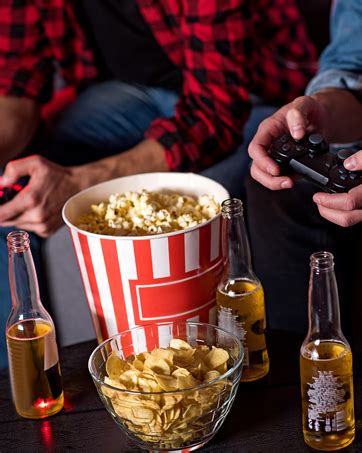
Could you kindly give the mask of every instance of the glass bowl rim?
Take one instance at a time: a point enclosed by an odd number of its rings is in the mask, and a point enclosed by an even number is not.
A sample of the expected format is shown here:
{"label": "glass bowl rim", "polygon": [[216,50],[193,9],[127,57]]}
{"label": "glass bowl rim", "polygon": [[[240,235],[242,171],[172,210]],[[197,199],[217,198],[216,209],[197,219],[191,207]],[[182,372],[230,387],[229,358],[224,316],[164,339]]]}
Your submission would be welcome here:
{"label": "glass bowl rim", "polygon": [[[228,377],[241,365],[244,358],[244,348],[239,338],[234,334],[224,329],[213,324],[183,321],[173,322],[175,321],[170,321],[166,322],[156,322],[134,327],[123,331],[111,336],[98,345],[92,352],[88,361],[88,370],[93,380],[97,382],[100,386],[104,386],[111,389],[125,394],[140,395],[157,395],[178,394],[189,391],[195,391],[212,385]],[[133,332],[149,326],[169,325],[172,324],[183,324],[193,326],[211,327],[214,329],[222,331],[234,339],[238,345],[240,352],[239,357],[233,367],[228,370],[224,373],[213,380],[199,384],[196,386],[176,390],[153,392],[139,391],[127,390],[116,387],[106,383],[97,377],[92,370],[92,362],[95,355],[105,344],[110,342],[120,336],[129,332]]]}

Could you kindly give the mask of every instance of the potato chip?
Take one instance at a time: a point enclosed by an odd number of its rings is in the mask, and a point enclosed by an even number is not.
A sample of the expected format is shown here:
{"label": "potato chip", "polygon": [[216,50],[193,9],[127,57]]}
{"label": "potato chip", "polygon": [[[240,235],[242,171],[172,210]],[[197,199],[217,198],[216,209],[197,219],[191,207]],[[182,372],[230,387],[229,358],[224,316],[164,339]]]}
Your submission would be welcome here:
{"label": "potato chip", "polygon": [[[213,420],[213,412],[217,405],[223,404],[223,400],[228,396],[231,383],[227,379],[217,380],[227,369],[229,354],[225,350],[215,347],[210,348],[206,345],[199,345],[192,347],[182,339],[172,339],[168,348],[156,348],[152,351],[130,356],[124,361],[113,352],[107,359],[106,370],[108,375],[103,380],[114,388],[102,387],[102,393],[110,399],[115,413],[131,432],[149,443],[153,442],[165,449],[177,449],[182,447],[184,443],[202,434],[206,424]],[[215,380],[216,382],[206,386],[201,385]],[[129,393],[130,390],[144,393]]]}
{"label": "potato chip", "polygon": [[180,339],[172,339],[170,342],[170,348],[171,348],[179,350],[185,349],[183,350],[192,350],[193,348],[186,342]]}
{"label": "potato chip", "polygon": [[217,368],[225,364],[229,358],[229,354],[224,350],[220,348],[217,348],[213,346],[212,349],[207,355],[205,359],[205,362],[209,369],[212,370]]}
{"label": "potato chip", "polygon": [[106,371],[109,378],[116,380],[121,375],[122,371],[126,368],[127,364],[127,362],[122,360],[117,356],[115,352],[112,352],[108,358],[106,364]]}
{"label": "potato chip", "polygon": [[154,373],[166,375],[170,375],[171,373],[171,368],[169,364],[164,359],[160,359],[151,355],[151,356],[147,358],[144,365],[154,372]]}

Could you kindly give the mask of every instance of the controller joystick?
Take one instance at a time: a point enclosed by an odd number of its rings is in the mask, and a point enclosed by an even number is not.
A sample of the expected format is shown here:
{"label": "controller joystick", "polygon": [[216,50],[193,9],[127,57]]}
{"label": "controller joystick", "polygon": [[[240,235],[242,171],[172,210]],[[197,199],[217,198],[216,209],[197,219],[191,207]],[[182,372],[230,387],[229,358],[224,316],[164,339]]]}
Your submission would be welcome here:
{"label": "controller joystick", "polygon": [[335,154],[329,153],[329,146],[321,134],[312,134],[300,140],[295,140],[287,133],[273,141],[270,151],[270,157],[274,159],[280,166],[283,174],[287,174],[294,172],[303,176],[316,184],[325,191],[330,193],[341,192],[346,192],[362,183],[362,172],[356,172],[348,171],[343,165],[344,161],[354,152],[345,149],[341,149]]}

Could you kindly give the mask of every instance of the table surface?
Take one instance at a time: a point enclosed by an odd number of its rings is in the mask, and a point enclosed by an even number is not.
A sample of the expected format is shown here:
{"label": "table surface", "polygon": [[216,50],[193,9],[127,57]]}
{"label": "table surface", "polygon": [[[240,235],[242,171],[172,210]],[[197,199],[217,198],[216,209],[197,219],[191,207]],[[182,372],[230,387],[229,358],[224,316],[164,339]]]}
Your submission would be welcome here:
{"label": "table surface", "polygon": [[[83,452],[112,453],[141,451],[123,434],[105,410],[99,398],[87,369],[88,357],[96,345],[94,341],[64,348],[60,352],[60,356],[65,394],[65,407],[59,414],[44,420],[29,420],[18,417],[12,405],[7,372],[0,372],[0,453]],[[271,332],[268,336],[268,344],[271,366],[268,376],[256,383],[240,384],[234,404],[222,427],[216,435],[200,452],[255,453],[274,452],[296,453],[313,451],[304,444],[301,426],[301,409],[299,375],[299,350],[302,339],[278,332]],[[357,425],[356,438],[353,444],[342,451],[347,453],[362,452],[362,426],[361,422],[362,410],[362,357],[354,355],[355,403]]]}

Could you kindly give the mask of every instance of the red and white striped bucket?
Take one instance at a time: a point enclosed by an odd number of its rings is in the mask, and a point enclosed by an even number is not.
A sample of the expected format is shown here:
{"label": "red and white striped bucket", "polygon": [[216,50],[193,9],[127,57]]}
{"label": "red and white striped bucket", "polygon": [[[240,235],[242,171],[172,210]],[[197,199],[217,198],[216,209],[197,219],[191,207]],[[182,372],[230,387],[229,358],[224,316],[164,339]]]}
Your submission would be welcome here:
{"label": "red and white striped bucket", "polygon": [[[108,199],[110,194],[143,189],[150,190],[173,190],[180,193],[198,196],[206,194],[213,195],[220,203],[229,196],[227,191],[219,184],[207,178],[191,173],[150,173],[119,178],[92,187],[83,191],[69,199],[63,209],[63,219],[70,229],[97,338],[99,342],[117,333],[133,327],[160,321],[173,321],[188,320],[216,324],[215,291],[221,275],[222,267],[220,214],[206,223],[186,230],[151,236],[110,236],[94,234],[78,229],[75,225],[79,215],[89,211],[91,205]],[[144,338],[137,341],[145,344],[143,350],[152,348],[155,339]]]}

